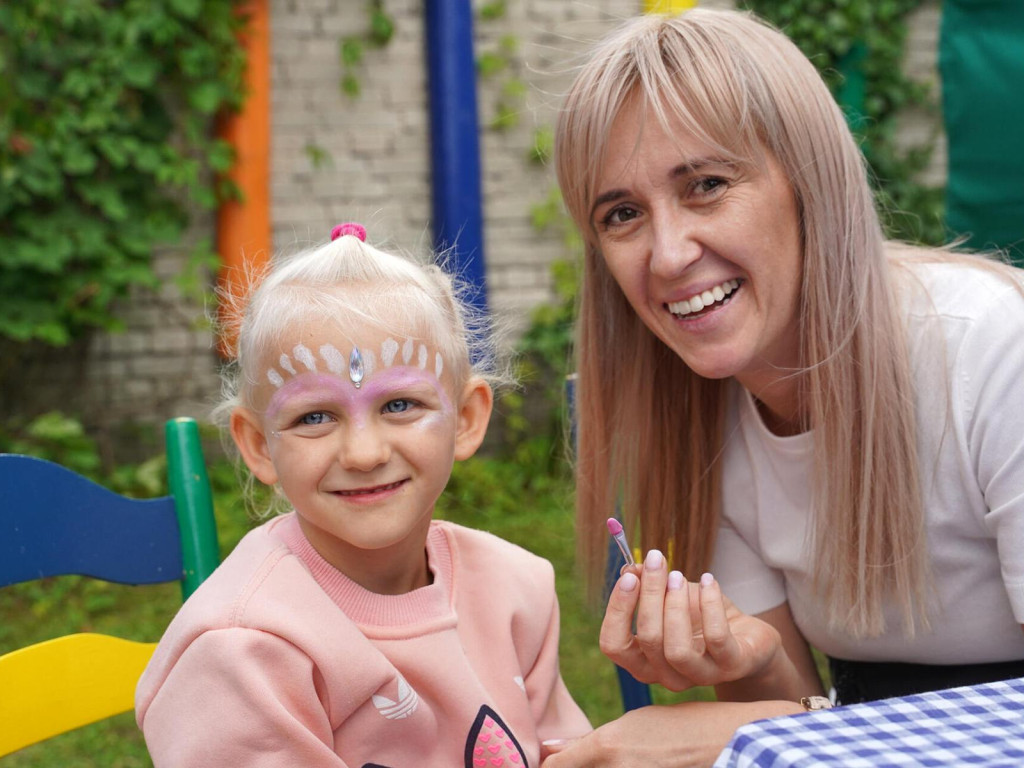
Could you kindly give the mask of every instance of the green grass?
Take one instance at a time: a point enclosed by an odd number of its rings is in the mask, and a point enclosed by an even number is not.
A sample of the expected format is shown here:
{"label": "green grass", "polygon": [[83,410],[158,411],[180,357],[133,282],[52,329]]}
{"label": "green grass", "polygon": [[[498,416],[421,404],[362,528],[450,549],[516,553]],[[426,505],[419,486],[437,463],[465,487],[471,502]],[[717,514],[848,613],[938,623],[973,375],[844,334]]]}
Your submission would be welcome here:
{"label": "green grass", "polygon": [[[438,515],[471,527],[484,529],[522,545],[549,559],[555,566],[562,621],[561,651],[563,675],[568,687],[595,726],[617,717],[623,711],[613,667],[596,646],[601,616],[583,606],[582,589],[575,577],[571,484],[564,466],[550,455],[546,443],[525,444],[511,460],[479,458],[457,465],[448,490],[439,505]],[[75,577],[67,577],[0,590],[0,654],[33,642],[77,631],[98,631],[146,641],[157,640],[181,603],[177,584],[154,587],[123,587]],[[25,749],[2,760],[5,768],[40,768],[54,766],[133,768],[151,765],[131,712]],[[224,555],[253,524],[244,510],[233,476],[227,466],[212,467],[219,534]],[[710,695],[704,689],[677,696],[657,689],[654,699],[660,703]]]}

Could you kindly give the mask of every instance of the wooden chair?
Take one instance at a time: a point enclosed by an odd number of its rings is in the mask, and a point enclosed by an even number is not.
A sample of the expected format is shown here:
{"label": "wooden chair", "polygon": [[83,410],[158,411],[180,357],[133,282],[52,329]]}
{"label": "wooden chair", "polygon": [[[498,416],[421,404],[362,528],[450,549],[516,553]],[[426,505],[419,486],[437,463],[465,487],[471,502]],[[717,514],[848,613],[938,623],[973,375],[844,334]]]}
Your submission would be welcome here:
{"label": "wooden chair", "polygon": [[[131,499],[114,493],[55,463],[22,455],[0,454],[0,587],[53,576],[75,574],[123,584],[154,584],[180,580],[184,600],[218,566],[219,554],[210,487],[195,420],[182,418],[168,421],[165,428],[170,496],[152,499]],[[0,656],[0,756],[68,731],[132,709],[136,683],[156,646],[89,632],[44,641]]]}

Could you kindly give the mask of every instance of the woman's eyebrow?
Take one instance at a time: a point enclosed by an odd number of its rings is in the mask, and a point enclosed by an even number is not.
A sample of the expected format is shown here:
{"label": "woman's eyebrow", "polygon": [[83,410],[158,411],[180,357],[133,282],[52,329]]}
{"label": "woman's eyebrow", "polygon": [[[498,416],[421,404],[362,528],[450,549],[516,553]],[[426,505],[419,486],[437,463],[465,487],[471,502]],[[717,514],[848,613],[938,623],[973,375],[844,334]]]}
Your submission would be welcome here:
{"label": "woman's eyebrow", "polygon": [[626,188],[618,188],[604,192],[597,196],[592,206],[590,213],[590,219],[593,220],[594,214],[598,208],[607,203],[616,201],[625,197],[630,193]]}

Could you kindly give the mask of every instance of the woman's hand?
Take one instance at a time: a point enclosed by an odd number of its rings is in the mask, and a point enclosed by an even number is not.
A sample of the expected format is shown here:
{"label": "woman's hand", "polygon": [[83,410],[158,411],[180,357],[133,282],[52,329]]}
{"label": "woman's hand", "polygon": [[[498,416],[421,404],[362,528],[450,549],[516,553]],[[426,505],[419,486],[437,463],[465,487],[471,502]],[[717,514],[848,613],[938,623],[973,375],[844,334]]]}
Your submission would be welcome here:
{"label": "woman's hand", "polygon": [[[610,596],[601,630],[600,648],[609,658],[642,682],[657,683],[676,692],[698,685],[716,685],[764,674],[773,663],[780,663],[785,656],[779,632],[770,624],[741,612],[726,598],[710,574],[704,574],[699,584],[687,583],[678,571],[668,572],[662,554],[652,549],[642,566],[624,571]],[[632,629],[635,614],[636,634]]]}
{"label": "woman's hand", "polygon": [[579,739],[564,743],[545,743],[545,753],[549,755],[542,763],[542,768],[662,768],[691,768],[710,766],[739,726],[760,718],[803,712],[799,704],[783,701],[745,703],[723,702],[687,702],[671,706],[651,706],[632,711]]}

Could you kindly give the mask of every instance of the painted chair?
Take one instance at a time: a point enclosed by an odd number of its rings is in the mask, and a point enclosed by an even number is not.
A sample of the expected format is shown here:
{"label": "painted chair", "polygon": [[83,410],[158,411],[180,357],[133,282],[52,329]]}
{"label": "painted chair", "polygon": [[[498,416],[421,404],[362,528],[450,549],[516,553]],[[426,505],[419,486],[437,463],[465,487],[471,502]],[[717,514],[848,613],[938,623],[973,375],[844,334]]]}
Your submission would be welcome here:
{"label": "painted chair", "polygon": [[[183,600],[218,566],[219,554],[211,492],[195,420],[181,418],[168,421],[165,428],[170,496],[152,499],[130,499],[112,492],[59,465],[36,458],[13,454],[0,454],[0,587],[53,576],[76,574],[116,583],[139,585],[181,581]],[[156,645],[92,633],[79,633],[41,642],[0,656],[0,756],[88,724],[133,709],[134,688]]]}

